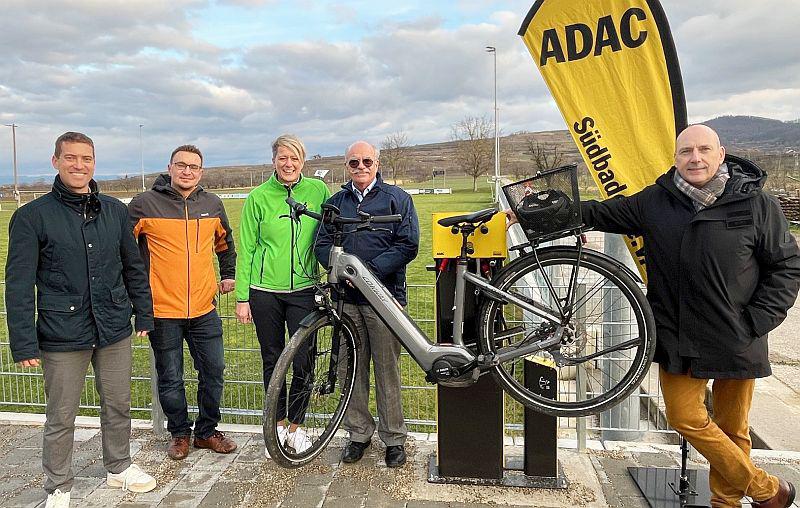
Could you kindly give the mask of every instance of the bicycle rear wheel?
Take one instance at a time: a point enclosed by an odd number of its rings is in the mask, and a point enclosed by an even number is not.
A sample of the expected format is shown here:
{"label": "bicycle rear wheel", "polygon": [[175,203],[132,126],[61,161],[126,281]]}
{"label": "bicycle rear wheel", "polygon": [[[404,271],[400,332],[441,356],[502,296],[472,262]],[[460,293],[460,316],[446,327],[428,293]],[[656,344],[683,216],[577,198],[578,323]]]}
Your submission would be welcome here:
{"label": "bicycle rear wheel", "polygon": [[[655,328],[652,312],[639,285],[626,269],[611,259],[590,251],[582,251],[579,259],[577,250],[568,247],[539,250],[539,264],[533,255],[524,256],[506,266],[492,281],[492,285],[525,301],[526,305],[486,298],[480,310],[480,335],[483,353],[504,355],[502,361],[491,369],[494,376],[508,394],[527,407],[553,416],[572,417],[598,413],[620,402],[638,388],[647,372],[655,350]],[[524,379],[525,361],[538,361],[554,367],[557,371],[558,387],[556,400],[542,396],[527,387]],[[553,338],[557,333],[562,333],[560,343],[545,350],[530,351],[524,356],[513,356],[516,349]],[[531,306],[549,309],[560,321],[555,323],[532,312]]]}
{"label": "bicycle rear wheel", "polygon": [[[272,459],[281,466],[289,468],[300,467],[310,462],[320,454],[333,438],[340,425],[350,401],[355,380],[359,338],[354,324],[347,314],[342,314],[338,334],[334,329],[334,323],[329,315],[318,312],[309,316],[290,340],[277,362],[267,389],[265,399],[265,445]],[[297,450],[276,431],[277,422],[288,417],[290,422],[299,423],[306,433],[310,442],[310,448]]]}

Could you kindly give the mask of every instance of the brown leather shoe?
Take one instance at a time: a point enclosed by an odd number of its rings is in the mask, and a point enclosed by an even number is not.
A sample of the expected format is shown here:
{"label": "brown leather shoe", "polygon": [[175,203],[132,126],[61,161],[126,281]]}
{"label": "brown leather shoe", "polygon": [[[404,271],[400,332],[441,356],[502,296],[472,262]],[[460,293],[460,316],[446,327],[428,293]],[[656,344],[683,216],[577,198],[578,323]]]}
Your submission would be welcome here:
{"label": "brown leather shoe", "polygon": [[205,439],[195,436],[194,442],[193,444],[195,448],[205,448],[210,449],[217,453],[227,454],[237,450],[237,444],[231,439],[227,437],[220,431],[215,431],[212,435]]}
{"label": "brown leather shoe", "polygon": [[796,491],[793,484],[782,479],[779,479],[779,488],[777,494],[771,498],[761,501],[753,500],[752,505],[753,508],[787,508],[791,506],[795,498]]}
{"label": "brown leather shoe", "polygon": [[179,460],[185,459],[188,455],[189,451],[190,438],[189,434],[184,436],[175,436],[171,438],[167,451],[167,454],[170,459]]}

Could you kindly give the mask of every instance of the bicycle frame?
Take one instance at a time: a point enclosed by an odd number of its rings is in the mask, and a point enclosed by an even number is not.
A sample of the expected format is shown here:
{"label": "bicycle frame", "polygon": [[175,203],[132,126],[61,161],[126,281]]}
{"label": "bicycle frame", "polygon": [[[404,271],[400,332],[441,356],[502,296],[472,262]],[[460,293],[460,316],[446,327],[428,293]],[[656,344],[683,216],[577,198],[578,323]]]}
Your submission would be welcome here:
{"label": "bicycle frame", "polygon": [[[524,299],[516,295],[494,288],[487,279],[467,271],[465,258],[459,260],[457,269],[454,322],[454,343],[445,345],[433,344],[386,288],[369,270],[357,256],[344,252],[343,248],[335,246],[331,249],[328,281],[334,285],[347,281],[360,291],[409,353],[425,372],[430,371],[438,359],[447,356],[453,359],[458,358],[465,364],[479,360],[472,352],[464,346],[462,337],[464,320],[463,308],[466,282],[470,282],[482,291],[492,297],[515,303],[522,308],[559,326],[561,322],[561,316],[536,301]],[[545,341],[537,341],[509,352],[499,354],[495,360],[503,361],[532,353],[559,343],[562,337],[559,328],[552,338]]]}
{"label": "bicycle frame", "polygon": [[444,356],[458,357],[466,364],[476,360],[475,355],[462,345],[442,345],[432,344],[424,333],[410,317],[382,283],[375,277],[358,257],[344,252],[343,247],[333,246],[330,255],[330,270],[328,281],[335,284],[349,282],[360,291],[409,353],[425,372],[431,371],[436,360]]}

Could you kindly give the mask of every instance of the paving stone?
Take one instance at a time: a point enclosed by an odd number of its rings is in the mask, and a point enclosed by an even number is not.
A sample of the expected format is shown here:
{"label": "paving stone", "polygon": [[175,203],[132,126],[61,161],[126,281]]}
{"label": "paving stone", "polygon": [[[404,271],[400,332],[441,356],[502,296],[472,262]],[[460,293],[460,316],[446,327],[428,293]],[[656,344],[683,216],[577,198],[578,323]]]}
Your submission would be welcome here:
{"label": "paving stone", "polygon": [[2,506],[5,508],[31,508],[43,506],[46,499],[46,492],[41,488],[24,488],[23,490],[18,492],[15,496],[2,501]]}
{"label": "paving stone", "polygon": [[365,479],[361,479],[345,476],[337,476],[336,480],[332,483],[328,489],[328,497],[345,498],[356,497],[363,498],[366,494],[369,488],[369,480]]}
{"label": "paving stone", "polygon": [[624,508],[649,508],[649,504],[644,497],[626,497],[622,496],[614,499],[615,507]]}
{"label": "paving stone", "polygon": [[662,453],[636,453],[634,456],[637,462],[644,467],[663,467],[667,468],[672,467],[680,467],[680,465],[676,458],[670,454]]}
{"label": "paving stone", "polygon": [[241,448],[234,462],[248,462],[246,463],[262,462],[266,460],[264,453],[265,448],[262,440],[260,443],[255,438],[250,440],[248,444]]}
{"label": "paving stone", "polygon": [[126,496],[127,492],[117,488],[100,488],[93,491],[81,501],[80,506],[82,508],[106,508],[118,505],[122,500],[122,498]]}
{"label": "paving stone", "polygon": [[158,506],[160,508],[195,508],[201,503],[207,492],[195,492],[177,491],[173,490],[170,494],[165,497]]}
{"label": "paving stone", "polygon": [[14,492],[26,486],[30,481],[30,479],[23,477],[12,477],[8,478],[5,478],[0,481],[0,500],[10,496]]}
{"label": "paving stone", "polygon": [[155,489],[146,493],[137,494],[135,498],[136,502],[148,504],[153,506],[157,506],[174,488],[180,482],[180,477],[167,482],[164,482],[159,480]]}
{"label": "paving stone", "polygon": [[88,441],[100,433],[100,428],[76,428],[74,432],[74,442],[83,442]]}
{"label": "paving stone", "polygon": [[335,472],[333,469],[331,472],[322,474],[305,474],[298,477],[297,481],[299,485],[312,486],[328,486],[332,481],[334,477]]}
{"label": "paving stone", "polygon": [[43,428],[37,428],[32,432],[23,434],[22,436],[14,436],[15,443],[11,448],[41,448],[43,443]]}
{"label": "paving stone", "polygon": [[368,491],[365,501],[365,508],[391,508],[405,505],[405,501],[398,500],[388,495],[383,489],[372,486]]}
{"label": "paving stone", "polygon": [[3,458],[3,464],[15,466],[37,462],[41,465],[42,450],[34,448],[18,448],[8,452]]}
{"label": "paving stone", "polygon": [[183,476],[176,487],[172,490],[175,491],[208,492],[223,472],[220,470],[215,471],[199,470],[193,468]]}
{"label": "paving stone", "polygon": [[106,478],[107,471],[101,460],[97,460],[96,462],[88,464],[84,468],[79,470],[76,467],[76,477],[97,478]]}
{"label": "paving stone", "polygon": [[601,457],[597,457],[597,461],[607,475],[629,476],[627,468],[630,467],[635,467],[639,465],[629,457],[621,458],[612,458],[599,456]]}
{"label": "paving stone", "polygon": [[203,508],[214,508],[237,507],[244,501],[246,490],[242,488],[241,484],[233,482],[217,482],[203,499],[199,506]]}
{"label": "paving stone", "polygon": [[326,498],[325,487],[316,487],[302,486],[297,488],[296,488],[286,497],[280,505],[283,508],[305,508],[318,506]]}
{"label": "paving stone", "polygon": [[763,464],[759,466],[762,467],[769,473],[785,480],[792,482],[796,487],[800,485],[800,465],[776,464]]}
{"label": "paving stone", "polygon": [[193,469],[204,470],[213,470],[224,469],[236,459],[236,453],[227,454],[223,454],[211,452],[205,452],[196,462]]}
{"label": "paving stone", "polygon": [[247,482],[253,481],[259,475],[259,468],[253,464],[249,463],[241,463],[235,462],[227,467],[220,477],[220,481]]}
{"label": "paving stone", "polygon": [[[333,497],[326,497],[322,505],[323,508],[362,508],[364,504],[364,498],[359,498],[347,497],[343,498]],[[305,508],[309,506],[315,506],[313,505],[286,505],[289,506],[301,506]],[[283,508],[284,504],[280,506]]]}
{"label": "paving stone", "polygon": [[76,477],[74,480],[74,484],[71,490],[71,499],[84,499],[96,489],[104,485],[105,485],[105,474],[102,478],[92,477]]}

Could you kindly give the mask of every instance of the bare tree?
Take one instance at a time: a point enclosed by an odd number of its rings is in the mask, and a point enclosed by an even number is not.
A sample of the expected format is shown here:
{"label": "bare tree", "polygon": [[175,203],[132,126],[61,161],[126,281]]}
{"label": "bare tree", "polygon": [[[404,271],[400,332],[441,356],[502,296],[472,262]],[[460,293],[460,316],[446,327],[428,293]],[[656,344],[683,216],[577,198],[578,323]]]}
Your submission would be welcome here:
{"label": "bare tree", "polygon": [[561,165],[564,160],[565,155],[556,144],[545,144],[541,143],[532,136],[525,139],[525,149],[524,153],[529,154],[538,171],[542,171],[555,168]]}
{"label": "bare tree", "polygon": [[456,165],[473,178],[473,191],[477,191],[477,181],[480,176],[487,174],[492,166],[494,154],[494,144],[491,136],[493,127],[492,122],[486,117],[476,117],[468,116],[451,126],[451,138],[455,141],[459,141],[456,145],[455,159]]}
{"label": "bare tree", "polygon": [[409,164],[408,145],[408,138],[405,132],[401,131],[387,135],[381,143],[380,148],[380,155],[381,165],[391,171],[392,175],[393,183],[397,183],[397,175],[399,171],[402,175],[407,169]]}

